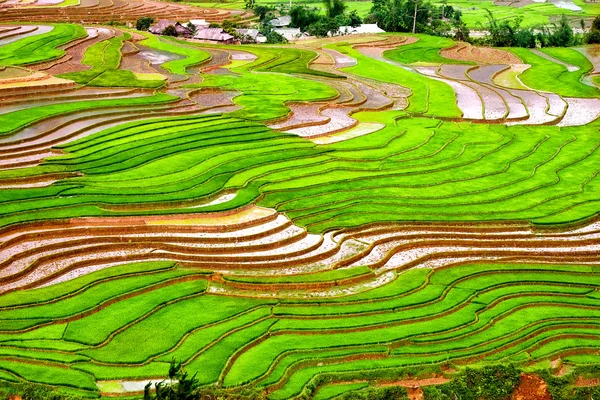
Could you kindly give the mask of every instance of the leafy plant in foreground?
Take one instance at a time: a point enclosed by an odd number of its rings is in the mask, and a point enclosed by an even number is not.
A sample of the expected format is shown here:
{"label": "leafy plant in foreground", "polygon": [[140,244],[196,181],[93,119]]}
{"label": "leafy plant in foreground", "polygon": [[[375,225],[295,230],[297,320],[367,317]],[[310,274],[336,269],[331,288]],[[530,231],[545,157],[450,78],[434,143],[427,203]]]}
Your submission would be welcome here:
{"label": "leafy plant in foreground", "polygon": [[172,359],[168,374],[168,382],[165,380],[155,384],[155,395],[151,394],[152,383],[150,382],[144,387],[144,400],[199,400],[201,397],[199,389],[199,384],[195,374],[190,378],[187,373],[183,369],[181,364]]}

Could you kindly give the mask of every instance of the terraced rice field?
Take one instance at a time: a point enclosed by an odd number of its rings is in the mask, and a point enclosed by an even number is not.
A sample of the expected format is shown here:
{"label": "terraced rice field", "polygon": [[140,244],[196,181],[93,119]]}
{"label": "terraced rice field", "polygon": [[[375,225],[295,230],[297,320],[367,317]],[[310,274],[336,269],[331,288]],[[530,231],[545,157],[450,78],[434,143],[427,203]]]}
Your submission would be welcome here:
{"label": "terraced rice field", "polygon": [[484,49],[420,35],[379,35],[303,41],[292,46],[221,46],[187,42],[119,28],[68,24],[39,25],[33,13],[26,25],[12,24],[0,33],[0,380],[26,381],[62,387],[82,396],[131,398],[139,395],[147,381],[162,379],[175,358],[204,385],[217,385],[227,391],[257,390],[270,399],[328,398],[390,384],[409,386],[444,383],[465,367],[510,363],[529,370],[559,365],[561,373],[599,363],[600,211],[600,91],[585,49],[517,50]]}

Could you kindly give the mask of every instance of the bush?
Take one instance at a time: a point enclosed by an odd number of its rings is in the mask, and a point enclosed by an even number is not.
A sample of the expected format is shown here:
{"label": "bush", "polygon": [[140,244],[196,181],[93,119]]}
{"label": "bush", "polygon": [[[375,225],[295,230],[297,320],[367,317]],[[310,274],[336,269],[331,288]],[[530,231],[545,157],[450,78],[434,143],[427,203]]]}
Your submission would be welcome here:
{"label": "bush", "polygon": [[350,392],[345,394],[338,398],[342,400],[408,400],[408,393],[404,387],[395,387],[391,387],[377,388],[370,388],[354,392]]}
{"label": "bush", "polygon": [[437,386],[425,387],[423,389],[425,400],[459,399],[464,400],[508,400],[520,381],[520,372],[513,366],[502,366],[487,366],[480,369],[472,369],[468,368],[462,373],[457,376],[450,382],[446,384]]}
{"label": "bush", "polygon": [[61,390],[56,388],[49,388],[43,385],[28,383],[23,383],[21,384],[4,382],[0,381],[0,400],[8,400],[15,396],[20,396],[22,400],[83,400],[84,398]]}
{"label": "bush", "polygon": [[593,20],[592,25],[590,31],[586,34],[584,39],[585,43],[590,44],[600,44],[600,16],[598,16]]}
{"label": "bush", "polygon": [[136,22],[136,29],[140,31],[147,31],[154,22],[154,19],[150,17],[140,17]]}
{"label": "bush", "polygon": [[309,8],[303,5],[294,5],[290,11],[291,22],[291,26],[298,28],[303,31],[310,25],[318,21],[320,17],[317,11]]}
{"label": "bush", "polygon": [[276,32],[272,30],[263,35],[267,38],[266,43],[271,44],[283,44],[288,43],[287,39],[283,36]]}
{"label": "bush", "polygon": [[175,37],[178,36],[176,29],[173,25],[169,25],[164,29],[162,34],[166,36],[171,36]]}

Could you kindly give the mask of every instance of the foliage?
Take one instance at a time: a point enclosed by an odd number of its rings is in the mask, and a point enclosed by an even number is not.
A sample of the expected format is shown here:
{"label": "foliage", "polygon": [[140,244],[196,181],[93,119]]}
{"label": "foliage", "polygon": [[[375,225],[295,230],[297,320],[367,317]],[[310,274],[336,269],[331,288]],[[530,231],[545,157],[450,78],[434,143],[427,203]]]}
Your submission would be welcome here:
{"label": "foliage", "polygon": [[258,16],[260,21],[263,22],[269,14],[272,14],[273,9],[270,7],[262,5],[257,5],[252,8],[252,9],[255,15]]}
{"label": "foliage", "polygon": [[190,378],[187,372],[183,371],[182,364],[172,360],[169,368],[168,377],[168,382],[164,380],[154,385],[155,395],[151,395],[152,383],[150,382],[144,387],[144,400],[200,400],[199,385],[195,375]]}
{"label": "foliage", "polygon": [[16,398],[18,396],[23,400],[84,400],[85,398],[77,394],[71,393],[61,388],[53,388],[43,385],[32,383],[12,383],[0,380],[0,400],[8,400]]}
{"label": "foliage", "polygon": [[[554,24],[553,29],[546,27],[541,27],[542,32],[538,33],[536,36],[542,47],[568,47],[579,43],[575,37],[572,29],[566,16],[562,15],[558,23],[558,25]],[[525,47],[524,45],[519,47]]]}
{"label": "foliage", "polygon": [[166,36],[170,36],[174,37],[178,36],[175,26],[171,25],[169,25],[163,30],[162,34]]}
{"label": "foliage", "polygon": [[330,18],[334,18],[340,15],[344,14],[345,10],[346,10],[346,6],[343,0],[323,0],[323,3],[326,10],[326,16]]}
{"label": "foliage", "polygon": [[140,17],[136,22],[136,29],[140,31],[147,31],[154,22],[154,18],[150,17]]}
{"label": "foliage", "polygon": [[194,36],[197,32],[197,26],[192,23],[193,22],[188,22],[188,24],[186,24],[186,26],[189,30],[192,36]]}
{"label": "foliage", "polygon": [[297,4],[293,6],[290,10],[291,23],[290,26],[298,28],[302,31],[305,31],[308,27],[310,25],[316,22],[321,18],[319,14],[318,10],[313,9],[306,6]]}
{"label": "foliage", "polygon": [[522,28],[521,26],[523,19],[521,16],[511,19],[498,20],[495,15],[487,8],[487,21],[486,29],[489,33],[489,36],[483,40],[484,43],[495,47],[512,47],[535,48],[538,42],[543,47],[568,47],[579,43],[580,39],[576,38],[566,16],[562,15],[558,23],[551,28],[544,26],[538,27],[539,32],[535,33],[533,28]]}
{"label": "foliage", "polygon": [[417,0],[373,0],[373,5],[367,22],[377,22],[379,27],[388,32],[410,32],[414,29],[416,33],[426,33],[439,36],[449,36],[453,25],[460,23],[461,14],[459,10],[455,11],[453,7],[443,4],[439,8],[427,1]]}
{"label": "foliage", "polygon": [[444,385],[424,387],[425,400],[443,400],[447,399],[476,400],[504,400],[509,399],[514,390],[520,381],[520,371],[513,365],[504,366],[502,365],[486,366],[479,369],[468,368],[457,376],[453,377],[452,381]]}
{"label": "foliage", "polygon": [[309,35],[319,37],[326,37],[330,32],[334,33],[338,31],[340,27],[339,18],[333,18],[323,17],[308,27],[308,31]]}
{"label": "foliage", "polygon": [[587,44],[600,44],[600,16],[597,16],[593,21],[589,32],[585,35],[585,39],[584,39]]}
{"label": "foliage", "polygon": [[354,9],[353,12],[352,10],[348,16],[349,20],[349,22],[350,23],[346,24],[352,27],[356,27],[360,26],[363,22],[362,19]]}
{"label": "foliage", "polygon": [[357,391],[353,391],[342,395],[337,398],[341,400],[408,400],[408,395],[407,390],[403,387],[391,387],[375,388],[371,387],[363,390]]}

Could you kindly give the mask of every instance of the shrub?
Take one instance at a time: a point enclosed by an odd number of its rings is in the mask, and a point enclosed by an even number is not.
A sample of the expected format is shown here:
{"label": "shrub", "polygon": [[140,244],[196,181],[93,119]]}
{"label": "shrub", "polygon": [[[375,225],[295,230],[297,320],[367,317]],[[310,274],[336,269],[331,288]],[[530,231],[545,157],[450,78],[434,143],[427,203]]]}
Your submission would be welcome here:
{"label": "shrub", "polygon": [[140,17],[136,22],[136,29],[142,31],[147,31],[154,22],[154,19],[150,17]]}
{"label": "shrub", "polygon": [[173,25],[169,25],[164,29],[162,34],[166,36],[171,36],[175,37],[178,36],[176,29]]}
{"label": "shrub", "polygon": [[427,387],[423,388],[424,395],[426,400],[459,399],[464,400],[504,400],[510,399],[512,393],[520,381],[520,373],[513,365],[507,366],[499,366],[487,366],[480,369],[472,369],[468,368],[462,373],[457,376],[450,382],[444,385]]}
{"label": "shrub", "polygon": [[42,385],[30,383],[9,383],[0,381],[0,400],[8,400],[19,395],[22,400],[83,400],[83,397],[69,393],[57,388],[50,388]]}

